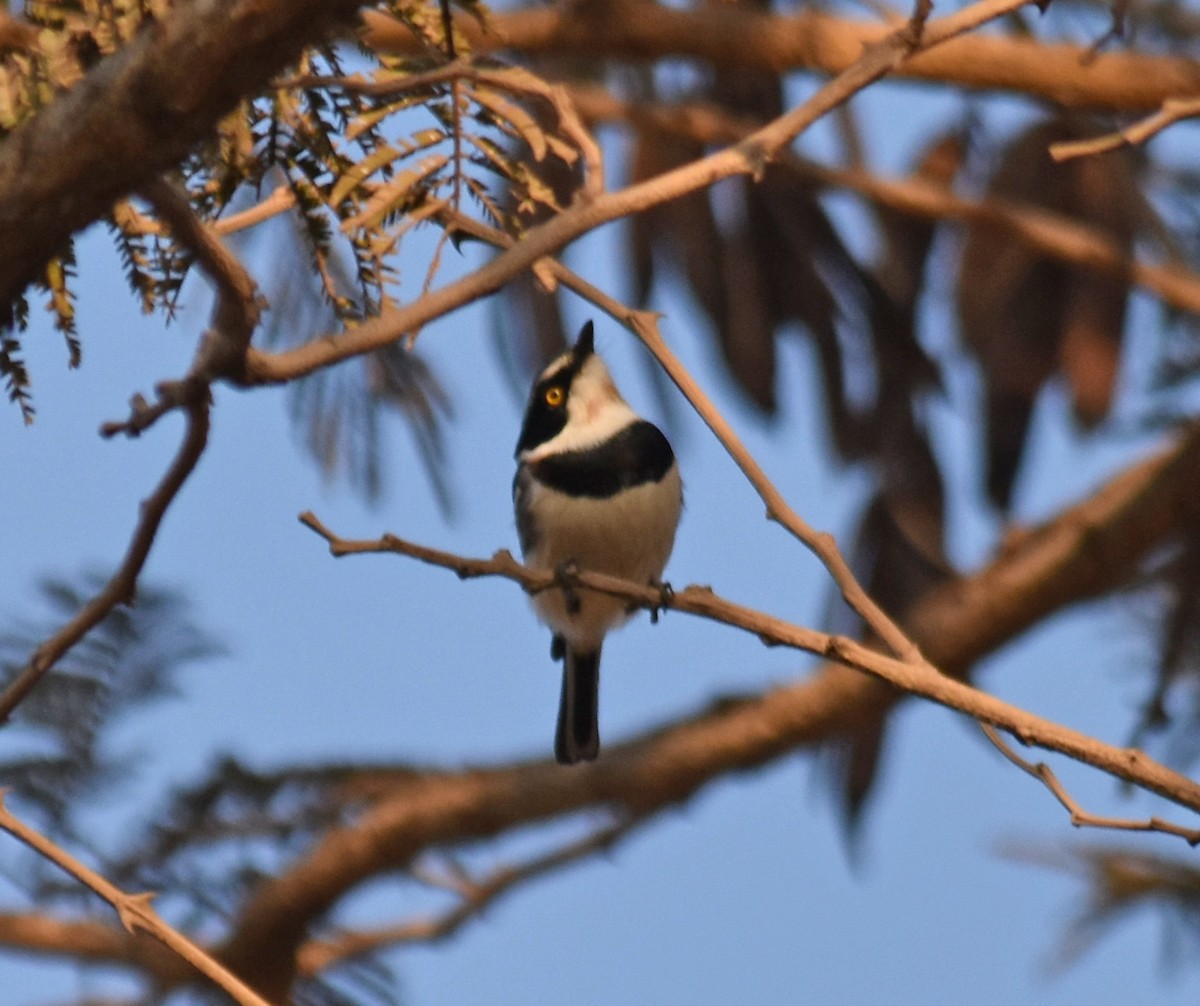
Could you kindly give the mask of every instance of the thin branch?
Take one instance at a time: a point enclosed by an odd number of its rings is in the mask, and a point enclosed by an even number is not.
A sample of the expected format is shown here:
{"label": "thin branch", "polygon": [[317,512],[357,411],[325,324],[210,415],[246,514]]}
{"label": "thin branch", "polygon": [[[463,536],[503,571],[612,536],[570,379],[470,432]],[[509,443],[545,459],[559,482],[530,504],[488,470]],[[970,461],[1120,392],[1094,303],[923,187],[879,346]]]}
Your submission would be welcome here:
{"label": "thin branch", "polygon": [[506,551],[497,552],[491,559],[471,558],[419,545],[389,534],[373,540],[342,540],[308,511],[299,520],[327,541],[334,556],[371,553],[394,553],[452,570],[462,579],[497,576],[515,581],[531,594],[550,589],[583,588],[618,597],[643,608],[677,610],[749,632],[770,646],[785,646],[809,652],[871,675],[905,692],[925,698],[1013,734],[1026,744],[1056,751],[1165,798],[1200,814],[1200,784],[1154,761],[1142,751],[1113,746],[1019,708],[940,673],[924,662],[914,663],[888,657],[852,639],[802,627],[721,598],[708,587],[694,586],[668,592],[586,570],[534,570],[519,563]]}
{"label": "thin branch", "polygon": [[441,914],[370,931],[345,933],[333,939],[311,941],[303,946],[297,956],[300,974],[312,975],[348,959],[391,946],[406,944],[439,942],[457,933],[464,924],[479,916],[502,896],[522,884],[596,854],[609,852],[641,823],[641,818],[625,817],[618,822],[599,828],[581,838],[519,864],[500,868],[481,879],[455,875],[453,887],[460,900]]}
{"label": "thin branch", "polygon": [[84,865],[50,840],[16,818],[7,808],[0,790],[0,829],[7,832],[89,888],[115,908],[122,924],[129,933],[145,932],[152,936],[215,983],[243,1006],[271,1006],[268,1002],[198,946],[163,920],[151,905],[153,895],[148,893],[126,894],[102,876]]}
{"label": "thin branch", "polygon": [[1059,162],[1075,158],[1103,153],[1124,147],[1141,145],[1173,124],[1200,116],[1200,97],[1172,98],[1165,99],[1158,111],[1124,128],[1102,136],[1083,140],[1059,142],[1051,145],[1049,151],[1052,158]]}
{"label": "thin branch", "polygon": [[[138,520],[123,562],[102,589],[61,629],[37,648],[26,665],[0,696],[0,725],[6,723],[17,706],[64,654],[118,605],[133,603],[138,578],[166,512],[196,465],[206,446],[209,427],[209,388],[205,381],[193,378],[171,385],[177,395],[168,406],[148,409],[155,417],[180,406],[186,415],[186,429],[177,454],[153,493],[142,503]],[[125,424],[108,424],[109,435],[121,428],[135,435],[142,428],[136,399],[133,417]]]}
{"label": "thin branch", "polygon": [[[279,185],[264,198],[246,209],[213,221],[208,224],[214,234],[225,236],[253,227],[293,208],[297,202],[294,191],[288,185]],[[160,221],[140,212],[128,200],[121,203],[124,217],[122,224],[127,230],[142,235],[161,235],[167,231]]]}
{"label": "thin branch", "polygon": [[1069,814],[1072,825],[1079,828],[1086,827],[1124,831],[1155,832],[1181,837],[1192,846],[1200,845],[1200,828],[1186,828],[1157,817],[1138,820],[1097,815],[1083,809],[1070,795],[1049,765],[1044,762],[1033,762],[1019,755],[990,724],[981,722],[980,726],[991,743],[1013,764],[1043,784]]}
{"label": "thin branch", "polygon": [[223,236],[235,233],[257,225],[293,208],[296,202],[295,192],[289,185],[279,185],[265,198],[251,207],[212,222],[211,227],[217,233]]}

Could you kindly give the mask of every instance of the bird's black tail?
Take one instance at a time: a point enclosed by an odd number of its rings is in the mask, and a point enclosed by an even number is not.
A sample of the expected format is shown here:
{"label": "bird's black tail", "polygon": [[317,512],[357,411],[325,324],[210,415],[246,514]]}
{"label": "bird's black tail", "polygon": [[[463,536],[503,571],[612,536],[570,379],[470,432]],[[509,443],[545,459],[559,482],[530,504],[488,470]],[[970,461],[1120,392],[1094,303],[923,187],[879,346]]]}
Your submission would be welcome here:
{"label": "bird's black tail", "polygon": [[598,710],[599,670],[600,649],[582,654],[567,646],[564,658],[563,679],[555,744],[556,760],[564,765],[597,758],[599,749]]}

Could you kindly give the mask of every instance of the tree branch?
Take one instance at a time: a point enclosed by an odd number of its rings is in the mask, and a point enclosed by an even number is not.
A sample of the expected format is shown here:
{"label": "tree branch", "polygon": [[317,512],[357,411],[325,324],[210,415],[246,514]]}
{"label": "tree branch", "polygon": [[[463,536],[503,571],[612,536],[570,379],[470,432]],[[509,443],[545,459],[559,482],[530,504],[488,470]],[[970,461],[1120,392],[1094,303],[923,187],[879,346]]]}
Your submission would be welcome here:
{"label": "tree branch", "polygon": [[0,914],[0,944],[25,953],[105,964],[129,966],[162,987],[170,987],[192,978],[193,970],[173,952],[142,934],[130,933],[103,923],[87,919],[58,919],[43,913],[26,913],[4,912]]}
{"label": "tree branch", "polygon": [[1172,97],[1164,100],[1160,109],[1151,115],[1115,132],[1089,139],[1051,144],[1049,149],[1051,155],[1057,162],[1106,152],[1128,146],[1142,145],[1173,124],[1200,116],[1200,96],[1185,98]]}
{"label": "tree branch", "polygon": [[386,947],[404,944],[438,942],[449,938],[505,894],[522,884],[596,854],[609,852],[635,829],[640,819],[626,818],[615,823],[596,829],[583,837],[516,865],[498,868],[480,880],[456,875],[452,888],[460,900],[451,908],[436,916],[369,931],[345,933],[334,939],[311,941],[301,948],[298,959],[300,974],[312,975],[348,959]]}
{"label": "tree branch", "polygon": [[210,136],[218,120],[246,96],[256,94],[306,46],[351,23],[361,0],[211,0],[205,3],[176,4],[165,18],[151,23],[121,50],[100,62],[71,90],[57,98],[0,142],[0,316],[72,234],[104,215],[116,200],[139,189],[179,163],[197,143]]}
{"label": "tree branch", "polygon": [[1069,793],[1057,777],[1052,768],[1044,762],[1035,763],[1017,754],[993,726],[981,722],[981,727],[988,738],[1004,757],[1027,774],[1041,782],[1069,814],[1072,826],[1127,831],[1156,832],[1181,837],[1192,846],[1200,845],[1200,828],[1185,828],[1157,817],[1140,820],[1097,815],[1084,810]]}
{"label": "tree branch", "polygon": [[39,646],[26,665],[0,696],[0,725],[6,723],[16,707],[65,653],[119,604],[133,602],[137,581],[167,510],[198,462],[207,444],[210,400],[208,383],[197,376],[178,382],[167,382],[159,386],[160,404],[150,408],[139,396],[134,399],[131,418],[125,424],[107,424],[105,430],[109,435],[122,429],[134,435],[159,416],[176,407],[183,407],[186,418],[186,428],[177,454],[152,494],[142,503],[139,517],[122,563],[102,589],[69,621],[53,636]]}
{"label": "tree branch", "polygon": [[133,602],[137,581],[166,512],[198,462],[206,446],[210,421],[211,383],[218,376],[239,375],[262,308],[256,285],[238,259],[223,246],[218,235],[195,215],[183,195],[164,180],[147,182],[146,194],[178,242],[191,250],[216,289],[211,328],[203,334],[188,374],[180,380],[162,382],[156,387],[157,401],[151,406],[139,393],[131,399],[129,419],[103,424],[100,431],[105,438],[121,433],[136,437],[167,413],[181,408],[186,414],[185,433],[177,455],[153,493],[144,502],[123,562],[105,586],[57,633],[37,649],[26,666],[0,696],[0,726],[5,723],[22,700],[65,653],[119,604]]}
{"label": "tree branch", "polygon": [[669,592],[589,571],[545,571],[523,566],[504,550],[489,559],[469,558],[418,545],[388,534],[376,540],[343,540],[325,528],[313,514],[304,513],[300,520],[327,540],[334,556],[369,553],[392,552],[453,570],[462,579],[500,575],[517,583],[529,594],[560,588],[582,588],[616,596],[642,608],[677,610],[749,632],[769,646],[787,646],[827,658],[870,675],[908,693],[925,698],[1011,733],[1025,744],[1059,752],[1200,814],[1200,784],[1155,762],[1141,751],[1114,747],[1020,709],[939,672],[925,662],[911,662],[888,657],[852,639],[802,627],[721,598],[709,588],[694,586]]}
{"label": "tree branch", "polygon": [[123,926],[131,935],[141,931],[149,934],[224,990],[242,1006],[272,1006],[268,1002],[194,943],[166,923],[151,906],[152,894],[127,894],[101,876],[72,857],[48,839],[13,816],[4,803],[0,791],[0,829],[4,830],[92,890],[115,908]]}
{"label": "tree branch", "polygon": [[[769,14],[734,5],[714,4],[681,9],[645,2],[583,3],[519,11],[493,17],[485,31],[465,16],[457,23],[476,55],[511,50],[529,55],[586,53],[593,58],[648,60],[679,57],[701,60],[719,69],[810,70],[832,75],[842,73],[858,59],[863,50],[887,36],[890,26],[846,19],[808,10],[794,15]],[[1068,107],[1148,112],[1170,98],[1200,94],[1200,63],[1185,58],[1117,52],[1094,54],[1090,46],[1044,43],[1027,38],[975,34],[914,58],[896,72],[900,77],[974,89],[1012,91]],[[364,41],[381,52],[413,52],[417,43],[403,25],[379,11],[364,12]]]}

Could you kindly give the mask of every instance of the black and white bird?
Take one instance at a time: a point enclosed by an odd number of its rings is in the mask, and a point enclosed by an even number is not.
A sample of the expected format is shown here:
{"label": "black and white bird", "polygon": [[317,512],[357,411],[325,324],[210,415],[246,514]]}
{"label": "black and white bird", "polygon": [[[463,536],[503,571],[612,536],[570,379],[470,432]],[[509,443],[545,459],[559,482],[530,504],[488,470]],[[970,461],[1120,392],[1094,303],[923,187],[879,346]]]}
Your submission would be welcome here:
{"label": "black and white bird", "polygon": [[[518,536],[528,566],[555,571],[569,564],[641,583],[658,583],[670,555],[682,507],[682,484],[672,448],[658,427],[638,416],[620,395],[602,359],[594,351],[593,325],[585,323],[573,348],[550,363],[534,383],[515,453],[518,464],[513,490]],[[598,711],[599,661],[605,634],[625,621],[631,612],[625,601],[591,591],[550,589],[533,597],[536,614],[553,630],[551,657],[563,660],[563,679],[555,746],[556,760],[568,764],[596,758],[599,750]]]}

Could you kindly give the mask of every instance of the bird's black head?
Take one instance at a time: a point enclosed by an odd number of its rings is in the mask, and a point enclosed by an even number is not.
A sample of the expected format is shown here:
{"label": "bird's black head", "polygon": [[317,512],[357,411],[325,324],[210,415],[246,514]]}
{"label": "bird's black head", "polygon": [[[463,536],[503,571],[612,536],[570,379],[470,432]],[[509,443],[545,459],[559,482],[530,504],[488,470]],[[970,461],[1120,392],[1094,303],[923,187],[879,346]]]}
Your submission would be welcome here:
{"label": "bird's black head", "polygon": [[542,373],[533,385],[515,452],[517,456],[555,437],[566,425],[568,418],[567,404],[572,382],[594,351],[594,324],[589,320],[583,326],[572,349],[556,358]]}

